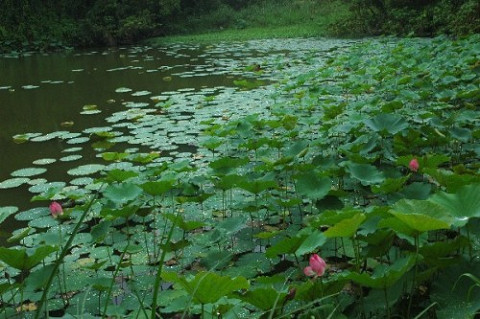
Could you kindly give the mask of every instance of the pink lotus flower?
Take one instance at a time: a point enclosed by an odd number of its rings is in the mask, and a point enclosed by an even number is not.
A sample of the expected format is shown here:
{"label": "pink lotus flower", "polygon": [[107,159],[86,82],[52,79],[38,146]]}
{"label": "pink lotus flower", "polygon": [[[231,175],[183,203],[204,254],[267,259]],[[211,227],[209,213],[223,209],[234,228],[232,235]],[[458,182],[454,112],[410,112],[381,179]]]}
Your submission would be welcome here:
{"label": "pink lotus flower", "polygon": [[417,159],[415,158],[413,158],[409,163],[409,165],[408,166],[411,171],[416,172],[418,171],[419,167],[419,163]]}
{"label": "pink lotus flower", "polygon": [[316,254],[313,254],[310,258],[309,262],[309,266],[305,267],[303,271],[306,276],[313,276],[317,277],[322,276],[325,272],[326,267],[326,263],[321,257]]}
{"label": "pink lotus flower", "polygon": [[60,203],[59,203],[55,201],[49,205],[50,212],[53,218],[57,218],[57,217],[62,215],[64,214],[63,209]]}

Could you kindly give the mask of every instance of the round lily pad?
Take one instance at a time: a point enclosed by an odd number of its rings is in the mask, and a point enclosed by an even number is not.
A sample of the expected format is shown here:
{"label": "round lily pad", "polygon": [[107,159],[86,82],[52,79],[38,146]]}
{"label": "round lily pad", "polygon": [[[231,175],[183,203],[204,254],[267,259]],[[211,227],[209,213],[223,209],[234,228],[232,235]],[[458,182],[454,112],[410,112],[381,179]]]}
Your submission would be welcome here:
{"label": "round lily pad", "polygon": [[37,85],[23,85],[22,88],[24,89],[28,89],[26,90],[31,89],[39,88],[39,86]]}
{"label": "round lily pad", "polygon": [[89,177],[79,177],[81,178],[76,178],[70,181],[70,184],[77,186],[81,186],[90,184],[94,182],[94,179]]}
{"label": "round lily pad", "polygon": [[32,179],[27,182],[28,184],[34,186],[32,185],[44,184],[48,182],[48,180],[44,178],[35,178],[37,179]]}
{"label": "round lily pad", "polygon": [[74,138],[67,141],[67,144],[79,144],[84,143],[89,141],[91,139],[88,137],[76,137],[78,138]]}
{"label": "round lily pad", "polygon": [[82,115],[92,115],[101,113],[101,110],[85,110],[79,113]]}
{"label": "round lily pad", "polygon": [[20,178],[13,178],[5,180],[0,183],[0,189],[4,189],[15,188],[23,184],[27,183],[30,179],[28,178],[22,178],[18,177]]}
{"label": "round lily pad", "polygon": [[123,104],[127,107],[132,108],[141,108],[149,106],[149,103],[141,102],[126,102]]}
{"label": "round lily pad", "polygon": [[66,183],[64,182],[50,182],[46,183],[43,183],[35,185],[34,185],[27,190],[32,193],[42,193],[52,188],[59,189],[65,187]]}
{"label": "round lily pad", "polygon": [[0,207],[0,223],[1,223],[7,218],[18,211],[18,207],[14,206],[8,206],[4,207]]}
{"label": "round lily pad", "polygon": [[99,164],[89,164],[87,165],[82,165],[76,168],[70,169],[67,173],[74,176],[89,175],[94,174],[104,169],[105,165]]}
{"label": "round lily pad", "polygon": [[151,94],[151,92],[149,91],[138,91],[131,94],[133,96],[143,96]]}
{"label": "round lily pad", "polygon": [[82,158],[84,156],[80,155],[69,155],[71,156],[67,156],[60,158],[60,161],[64,162],[68,162],[77,160]]}
{"label": "round lily pad", "polygon": [[36,208],[31,209],[24,211],[23,211],[15,215],[15,219],[21,221],[27,221],[50,215],[49,214],[48,207],[38,207]]}
{"label": "round lily pad", "polygon": [[33,167],[31,168],[25,168],[17,170],[11,173],[11,176],[18,177],[29,177],[38,175],[42,174],[48,170],[45,168],[37,168]]}
{"label": "round lily pad", "polygon": [[77,152],[82,150],[84,148],[80,147],[72,147],[70,148],[69,148],[62,150],[62,152],[69,153]]}
{"label": "round lily pad", "polygon": [[40,159],[33,161],[33,164],[38,165],[46,165],[51,164],[57,161],[56,159],[50,158],[43,158],[45,159]]}
{"label": "round lily pad", "polygon": [[117,93],[125,93],[133,91],[132,89],[124,87],[119,87],[121,88],[118,88],[114,91]]}

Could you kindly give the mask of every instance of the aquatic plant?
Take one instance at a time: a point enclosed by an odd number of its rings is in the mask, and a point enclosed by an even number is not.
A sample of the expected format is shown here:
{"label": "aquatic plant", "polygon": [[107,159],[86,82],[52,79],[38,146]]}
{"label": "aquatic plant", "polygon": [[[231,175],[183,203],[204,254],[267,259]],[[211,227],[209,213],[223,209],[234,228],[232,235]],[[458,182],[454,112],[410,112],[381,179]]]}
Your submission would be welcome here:
{"label": "aquatic plant", "polygon": [[[109,142],[144,146],[148,151],[137,148],[114,151],[99,150],[98,163],[80,165],[67,172],[76,179],[74,187],[61,182],[35,188],[34,200],[46,205],[20,212],[3,207],[0,218],[13,216],[26,224],[9,238],[9,247],[0,247],[1,270],[7,275],[0,282],[0,293],[3,316],[69,317],[80,315],[93,318],[110,317],[154,318],[174,316],[280,318],[287,317],[418,318],[422,316],[474,318],[480,309],[478,284],[478,225],[480,214],[480,182],[478,167],[479,46],[478,35],[459,40],[437,39],[378,39],[339,49],[319,67],[316,57],[301,63],[307,69],[286,71],[277,83],[248,90],[233,88],[205,102],[205,96],[194,97],[198,118],[187,121],[180,117],[173,122],[142,106],[108,116],[107,121],[130,132],[121,135],[102,128],[87,131]],[[158,132],[195,132],[198,141],[190,154],[165,156],[154,150],[162,137]],[[48,205],[53,201],[64,202],[62,218],[52,218]],[[168,117],[189,105],[181,96],[173,98]],[[228,103],[248,112],[244,115],[218,112]],[[15,172],[16,178],[28,178],[44,172],[28,169]],[[248,109],[246,95],[264,98]],[[0,186],[16,185],[24,180],[6,180]],[[187,124],[195,121],[198,127],[191,131]],[[268,65],[259,77],[263,77],[273,64]]]}

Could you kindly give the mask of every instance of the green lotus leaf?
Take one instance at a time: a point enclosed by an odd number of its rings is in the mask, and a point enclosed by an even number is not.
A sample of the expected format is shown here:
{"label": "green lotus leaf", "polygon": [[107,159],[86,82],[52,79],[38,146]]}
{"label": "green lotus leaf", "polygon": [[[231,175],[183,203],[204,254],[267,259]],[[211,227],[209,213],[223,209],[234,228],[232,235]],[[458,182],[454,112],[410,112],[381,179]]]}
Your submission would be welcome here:
{"label": "green lotus leaf", "polygon": [[400,258],[395,261],[392,265],[384,265],[384,264],[377,266],[373,274],[362,273],[358,273],[354,272],[348,274],[345,278],[349,279],[358,284],[365,287],[376,288],[381,288],[390,287],[393,285],[415,265],[416,259],[415,255],[411,255],[405,258]]}
{"label": "green lotus leaf", "polygon": [[324,233],[316,230],[309,235],[305,239],[297,249],[295,252],[296,257],[297,256],[301,256],[310,253],[317,252],[318,248],[325,244],[327,238]]}
{"label": "green lotus leaf", "polygon": [[71,169],[66,172],[70,175],[76,176],[83,175],[89,175],[97,173],[105,168],[105,165],[99,164],[88,164],[86,165],[82,165],[76,168]]}
{"label": "green lotus leaf", "polygon": [[420,233],[433,230],[445,229],[449,229],[453,219],[447,210],[439,205],[430,201],[420,200],[402,199],[393,206],[391,212],[393,215],[404,223],[410,228]]}
{"label": "green lotus leaf", "polygon": [[476,217],[480,217],[480,184],[472,184],[460,188],[453,194],[444,192],[440,192],[436,194],[429,199],[432,202],[441,206],[447,210],[450,215],[454,217],[453,225],[457,227],[462,227],[467,223],[469,219]]}
{"label": "green lotus leaf", "polygon": [[372,185],[372,190],[374,193],[381,194],[388,194],[396,192],[400,190],[408,180],[411,177],[407,175],[407,176],[402,177],[398,178],[389,178],[385,179],[383,183],[380,185]]}
{"label": "green lotus leaf", "polygon": [[18,211],[18,207],[14,206],[7,206],[3,207],[0,207],[0,224],[3,223],[4,220]]}
{"label": "green lotus leaf", "polygon": [[77,154],[79,155],[71,155],[60,158],[60,161],[65,162],[75,161],[82,158],[84,156]]}
{"label": "green lotus leaf", "polygon": [[408,123],[402,116],[388,113],[381,113],[374,117],[369,119],[365,120],[365,124],[372,130],[381,134],[389,133],[393,135],[409,127]]}
{"label": "green lotus leaf", "polygon": [[139,195],[143,193],[143,189],[134,184],[128,183],[123,183],[118,185],[108,185],[105,189],[103,193],[104,196],[109,199],[113,202],[119,204],[123,204],[136,199]]}
{"label": "green lotus leaf", "polygon": [[288,254],[294,254],[300,247],[307,237],[307,235],[302,236],[297,236],[288,238],[284,238],[268,248],[267,249],[265,255],[270,258],[273,258],[279,255]]}
{"label": "green lotus leaf", "polygon": [[163,181],[147,182],[141,185],[140,185],[145,192],[153,196],[157,196],[162,195],[171,190],[172,190],[174,184],[174,180],[167,180]]}
{"label": "green lotus leaf", "polygon": [[308,198],[313,200],[317,200],[321,199],[326,196],[329,192],[331,188],[332,184],[330,178],[326,177],[321,177],[314,173],[307,173],[309,174],[304,174],[297,177],[296,188],[299,195],[304,196]]}
{"label": "green lotus leaf", "polygon": [[133,91],[132,89],[124,87],[120,87],[116,89],[115,92],[118,93],[125,93]]}
{"label": "green lotus leaf", "polygon": [[203,227],[207,224],[206,223],[199,221],[185,221],[180,215],[176,215],[167,213],[162,215],[166,216],[165,217],[174,223],[176,227],[178,227],[187,232]]}
{"label": "green lotus leaf", "polygon": [[122,182],[131,178],[135,177],[139,175],[138,173],[130,170],[124,169],[113,169],[108,171],[107,176],[108,179],[114,181],[118,182]]}
{"label": "green lotus leaf", "polygon": [[76,178],[70,181],[71,186],[72,185],[81,186],[92,184],[94,181],[94,179],[89,177],[79,177],[81,178]]}
{"label": "green lotus leaf", "polygon": [[26,183],[31,179],[27,178],[17,177],[19,178],[13,178],[5,180],[1,182],[0,183],[0,189],[4,189],[15,188],[20,186]]}
{"label": "green lotus leaf", "polygon": [[327,237],[353,237],[362,223],[366,220],[366,215],[362,213],[358,213],[351,217],[352,218],[347,218],[340,221],[325,231],[324,234]]}
{"label": "green lotus leaf", "polygon": [[224,157],[222,158],[214,161],[209,164],[209,166],[217,172],[222,174],[226,174],[228,173],[235,168],[242,166],[248,163],[249,159],[245,157],[243,158],[238,158]]}
{"label": "green lotus leaf", "polygon": [[149,91],[143,90],[145,91],[137,91],[131,94],[133,96],[143,96],[151,94],[151,92]]}
{"label": "green lotus leaf", "polygon": [[252,181],[248,180],[243,180],[237,185],[238,187],[247,191],[253,194],[257,195],[266,190],[275,188],[278,186],[276,181],[272,180],[263,180],[257,179]]}
{"label": "green lotus leaf", "polygon": [[448,271],[439,272],[439,276],[432,282],[431,292],[430,297],[433,302],[437,302],[439,306],[436,315],[438,319],[463,318],[473,319],[476,318],[480,309],[480,292],[478,278],[480,271],[479,262],[460,262],[448,268]]}
{"label": "green lotus leaf", "polygon": [[67,141],[67,144],[80,144],[85,143],[91,140],[90,139],[89,137],[76,137],[78,138],[74,138]]}
{"label": "green lotus leaf", "polygon": [[233,296],[239,299],[252,305],[264,311],[272,310],[275,307],[281,307],[283,304],[287,293],[279,292],[272,287],[266,288],[259,288],[252,290],[250,290],[243,294],[237,294]]}
{"label": "green lotus leaf", "polygon": [[28,224],[28,226],[36,228],[49,228],[57,225],[58,223],[58,221],[51,216],[49,215],[47,216],[45,216],[30,220]]}
{"label": "green lotus leaf", "polygon": [[48,170],[45,168],[37,168],[31,167],[33,168],[25,168],[17,170],[11,173],[11,176],[18,177],[29,177],[39,175],[44,173]]}
{"label": "green lotus leaf", "polygon": [[188,280],[175,273],[168,272],[162,273],[162,278],[167,281],[175,282],[181,286],[192,296],[194,301],[201,304],[215,303],[222,297],[238,290],[244,289],[248,289],[250,285],[244,277],[237,277],[233,278],[226,276],[221,276],[211,272],[199,272],[192,280]]}
{"label": "green lotus leaf", "polygon": [[98,106],[94,104],[88,104],[83,106],[83,110],[94,110],[98,108]]}
{"label": "green lotus leaf", "polygon": [[83,110],[85,111],[81,111],[80,114],[83,115],[93,115],[98,114],[102,112],[101,110]]}
{"label": "green lotus leaf", "polygon": [[62,152],[69,153],[77,152],[82,150],[84,148],[80,147],[72,147],[62,150]]}
{"label": "green lotus leaf", "polygon": [[[135,214],[138,211],[139,207],[134,205],[128,205],[121,208],[103,208],[100,213],[101,216],[105,217],[105,219],[109,220],[113,220],[119,218],[128,218]],[[122,198],[122,203],[126,201],[126,199]]]}
{"label": "green lotus leaf", "polygon": [[379,171],[377,167],[369,164],[360,164],[349,161],[340,164],[345,167],[350,174],[352,178],[359,180],[363,185],[367,185],[378,184],[383,183],[385,179],[383,172]]}
{"label": "green lotus leaf", "polygon": [[48,165],[56,162],[58,160],[51,158],[46,158],[44,159],[40,159],[33,161],[33,164],[38,165]]}
{"label": "green lotus leaf", "polygon": [[31,253],[27,252],[27,249],[21,249],[0,247],[0,260],[4,262],[10,266],[16,269],[23,270],[28,270],[39,264],[42,260],[53,252],[57,251],[57,248],[52,246],[40,246]]}
{"label": "green lotus leaf", "polygon": [[21,221],[28,221],[39,218],[44,217],[49,215],[49,211],[48,207],[37,207],[24,211],[20,212],[15,215],[15,219]]}

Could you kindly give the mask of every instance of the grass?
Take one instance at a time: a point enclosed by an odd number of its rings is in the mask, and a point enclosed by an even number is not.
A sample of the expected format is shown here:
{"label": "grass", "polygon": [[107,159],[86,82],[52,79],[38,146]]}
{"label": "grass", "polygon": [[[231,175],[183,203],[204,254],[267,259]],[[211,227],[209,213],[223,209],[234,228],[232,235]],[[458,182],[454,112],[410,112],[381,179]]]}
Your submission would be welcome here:
{"label": "grass", "polygon": [[214,43],[221,41],[241,41],[257,39],[276,38],[335,36],[332,26],[338,21],[345,19],[349,15],[348,6],[342,1],[335,0],[327,2],[303,1],[287,1],[279,3],[274,1],[266,1],[262,4],[256,4],[237,11],[227,6],[220,6],[214,11],[200,16],[186,17],[182,22],[182,28],[177,25],[178,34],[169,36],[150,39],[146,42],[153,45],[162,43],[183,42]]}

